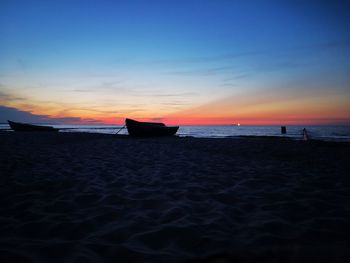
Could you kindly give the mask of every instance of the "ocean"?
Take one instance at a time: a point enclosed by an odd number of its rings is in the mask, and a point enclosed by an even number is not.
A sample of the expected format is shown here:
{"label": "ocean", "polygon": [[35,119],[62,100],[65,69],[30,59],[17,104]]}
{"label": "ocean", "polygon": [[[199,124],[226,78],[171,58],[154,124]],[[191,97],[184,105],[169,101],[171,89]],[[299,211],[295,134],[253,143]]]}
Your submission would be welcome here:
{"label": "ocean", "polygon": [[[350,125],[326,126],[325,125],[319,126],[314,125],[310,126],[300,126],[296,125],[286,126],[287,130],[287,134],[281,134],[281,126],[243,126],[226,125],[224,126],[180,126],[177,135],[181,137],[188,136],[206,138],[219,138],[245,136],[276,136],[289,137],[295,139],[302,139],[302,132],[303,128],[307,129],[309,136],[313,139],[328,141],[350,141]],[[76,125],[50,124],[54,127],[62,129],[60,132],[82,132],[97,133],[114,134],[119,130],[120,130],[118,134],[128,134],[126,128],[120,129],[124,126],[116,125]],[[11,128],[6,124],[0,124],[0,130],[8,130]]]}

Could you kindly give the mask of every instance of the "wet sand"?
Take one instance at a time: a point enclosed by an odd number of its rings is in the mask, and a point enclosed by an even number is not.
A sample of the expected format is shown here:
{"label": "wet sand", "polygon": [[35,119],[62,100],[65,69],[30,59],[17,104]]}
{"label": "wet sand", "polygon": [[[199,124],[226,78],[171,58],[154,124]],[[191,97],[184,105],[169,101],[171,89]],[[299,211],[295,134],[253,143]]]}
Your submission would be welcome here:
{"label": "wet sand", "polygon": [[273,138],[207,139],[185,138],[135,139],[124,136],[76,133],[28,133],[0,132],[0,262],[302,262],[348,262],[350,243],[350,143],[303,141]]}

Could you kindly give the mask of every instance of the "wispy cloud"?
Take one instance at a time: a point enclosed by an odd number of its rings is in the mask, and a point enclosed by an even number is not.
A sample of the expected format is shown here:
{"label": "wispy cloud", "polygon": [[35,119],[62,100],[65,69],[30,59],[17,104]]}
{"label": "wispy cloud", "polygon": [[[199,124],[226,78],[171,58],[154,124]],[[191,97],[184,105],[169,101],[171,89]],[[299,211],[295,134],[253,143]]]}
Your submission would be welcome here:
{"label": "wispy cloud", "polygon": [[74,89],[73,91],[75,92],[88,93],[93,92],[97,92],[95,90],[85,89]]}
{"label": "wispy cloud", "polygon": [[22,111],[16,108],[12,107],[0,106],[0,123],[4,123],[8,120],[18,121],[22,122],[39,123],[101,123],[101,121],[90,118],[86,118],[86,119],[78,117],[53,117],[49,115],[40,115],[34,114],[28,111]]}
{"label": "wispy cloud", "polygon": [[245,79],[251,76],[251,74],[249,73],[244,73],[236,75],[223,79],[223,82],[229,82],[234,80]]}
{"label": "wispy cloud", "polygon": [[173,65],[198,63],[198,64],[210,62],[215,62],[234,59],[242,57],[253,56],[264,54],[270,50],[254,50],[256,51],[251,51],[235,53],[228,53],[219,55],[205,56],[192,57],[173,59],[167,59],[155,61],[152,62],[155,64],[164,64]]}
{"label": "wispy cloud", "polygon": [[319,43],[315,43],[308,45],[298,46],[290,48],[290,49],[301,50],[323,50],[341,48],[350,48],[350,39],[343,39],[334,41]]}
{"label": "wispy cloud", "polygon": [[[265,72],[269,72],[287,70],[302,67],[308,66],[309,64],[305,62],[294,61],[290,59],[286,61],[274,61],[269,60],[261,62],[254,62],[242,64],[239,69],[242,73],[237,75],[234,71],[236,71],[238,67],[237,65],[233,65],[220,67],[208,67],[203,69],[203,65],[200,69],[195,69],[176,71],[171,71],[166,73],[173,75],[186,76],[201,76],[203,77],[208,76],[219,75],[223,75],[226,77],[222,81],[224,82],[237,80],[244,79],[255,74],[257,72],[261,73]],[[231,75],[232,73],[233,77],[227,77],[227,75]]]}
{"label": "wispy cloud", "polygon": [[[337,49],[343,49],[350,48],[350,40],[341,40],[323,43],[315,43],[308,45],[304,45],[273,49],[265,49],[236,53],[229,53],[220,55],[185,58],[179,59],[158,61],[158,63],[166,64],[169,67],[177,67],[181,65],[187,67],[186,65],[192,64],[191,69],[183,70],[175,70],[164,72],[167,74],[185,76],[209,76],[221,74],[227,74],[235,70],[244,68],[248,71],[256,71],[263,72],[290,69],[309,66],[311,65],[309,63],[300,61],[299,56],[307,52],[307,55],[313,55],[316,53],[328,50]],[[266,56],[266,59],[260,59],[258,63],[254,59],[254,62],[249,62],[249,57]],[[237,63],[237,58],[247,58],[246,62]],[[220,63],[225,65],[212,67],[212,63]],[[242,78],[246,77],[247,73],[241,73]],[[239,79],[236,76],[232,78]],[[306,59],[304,55],[304,60]]]}
{"label": "wispy cloud", "polygon": [[217,73],[227,72],[237,67],[233,65],[231,65],[229,66],[215,67],[203,69],[193,69],[189,70],[173,71],[167,72],[168,74],[177,75],[192,75],[209,76],[219,74]]}
{"label": "wispy cloud", "polygon": [[219,85],[222,87],[238,87],[238,84],[234,83],[223,83]]}
{"label": "wispy cloud", "polygon": [[8,102],[15,101],[21,101],[25,100],[25,98],[18,96],[14,95],[4,92],[0,91],[0,103],[4,102],[4,101]]}
{"label": "wispy cloud", "polygon": [[303,67],[310,66],[310,63],[293,61],[277,61],[273,62],[269,61],[271,62],[265,62],[257,63],[250,68],[256,72],[261,72],[259,73],[268,72],[280,71],[284,70],[293,69]]}
{"label": "wispy cloud", "polygon": [[154,63],[175,65],[179,64],[198,63],[198,64],[210,62],[217,62],[229,60],[234,60],[238,58],[247,57],[251,57],[267,55],[273,55],[271,54],[280,55],[286,53],[290,54],[291,51],[305,51],[318,52],[324,50],[333,49],[337,49],[350,48],[350,39],[343,39],[327,42],[317,43],[313,43],[306,45],[302,45],[286,47],[281,48],[261,49],[242,52],[234,53],[228,53],[219,55],[191,57],[175,59],[167,59],[156,61]]}
{"label": "wispy cloud", "polygon": [[160,94],[162,93],[158,94],[153,94],[150,96],[155,97],[185,97],[198,95],[198,93],[194,92],[186,92],[182,93],[172,93]]}
{"label": "wispy cloud", "polygon": [[115,110],[105,110],[97,109],[92,107],[88,108],[80,107],[66,107],[62,112],[66,113],[67,112],[73,112],[71,111],[78,112],[76,111],[85,112],[91,112],[107,114],[112,114],[118,112]]}

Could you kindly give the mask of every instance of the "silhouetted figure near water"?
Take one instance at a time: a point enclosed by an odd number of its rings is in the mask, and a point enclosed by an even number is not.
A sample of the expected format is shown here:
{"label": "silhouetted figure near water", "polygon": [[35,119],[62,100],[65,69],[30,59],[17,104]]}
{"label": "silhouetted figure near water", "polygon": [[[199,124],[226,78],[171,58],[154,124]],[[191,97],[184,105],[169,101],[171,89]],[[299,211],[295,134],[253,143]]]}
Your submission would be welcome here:
{"label": "silhouetted figure near water", "polygon": [[303,130],[303,140],[307,141],[308,139],[309,141],[309,136],[307,131],[305,127]]}
{"label": "silhouetted figure near water", "polygon": [[286,126],[281,126],[281,134],[286,134]]}

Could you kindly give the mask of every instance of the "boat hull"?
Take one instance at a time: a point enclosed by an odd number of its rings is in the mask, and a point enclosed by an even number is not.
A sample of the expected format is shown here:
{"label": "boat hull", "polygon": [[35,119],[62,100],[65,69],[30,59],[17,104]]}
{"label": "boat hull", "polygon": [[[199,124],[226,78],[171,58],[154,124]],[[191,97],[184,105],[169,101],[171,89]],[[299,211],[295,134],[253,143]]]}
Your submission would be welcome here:
{"label": "boat hull", "polygon": [[41,131],[45,131],[55,132],[59,131],[59,129],[51,127],[52,126],[44,126],[28,124],[24,123],[20,123],[11,121],[8,121],[9,125],[10,126],[12,130],[17,131],[26,132]]}
{"label": "boat hull", "polygon": [[163,123],[141,122],[129,119],[126,119],[125,121],[128,132],[130,136],[141,137],[154,137],[171,136],[175,135],[179,128],[178,126],[173,126],[169,127],[164,125]]}

